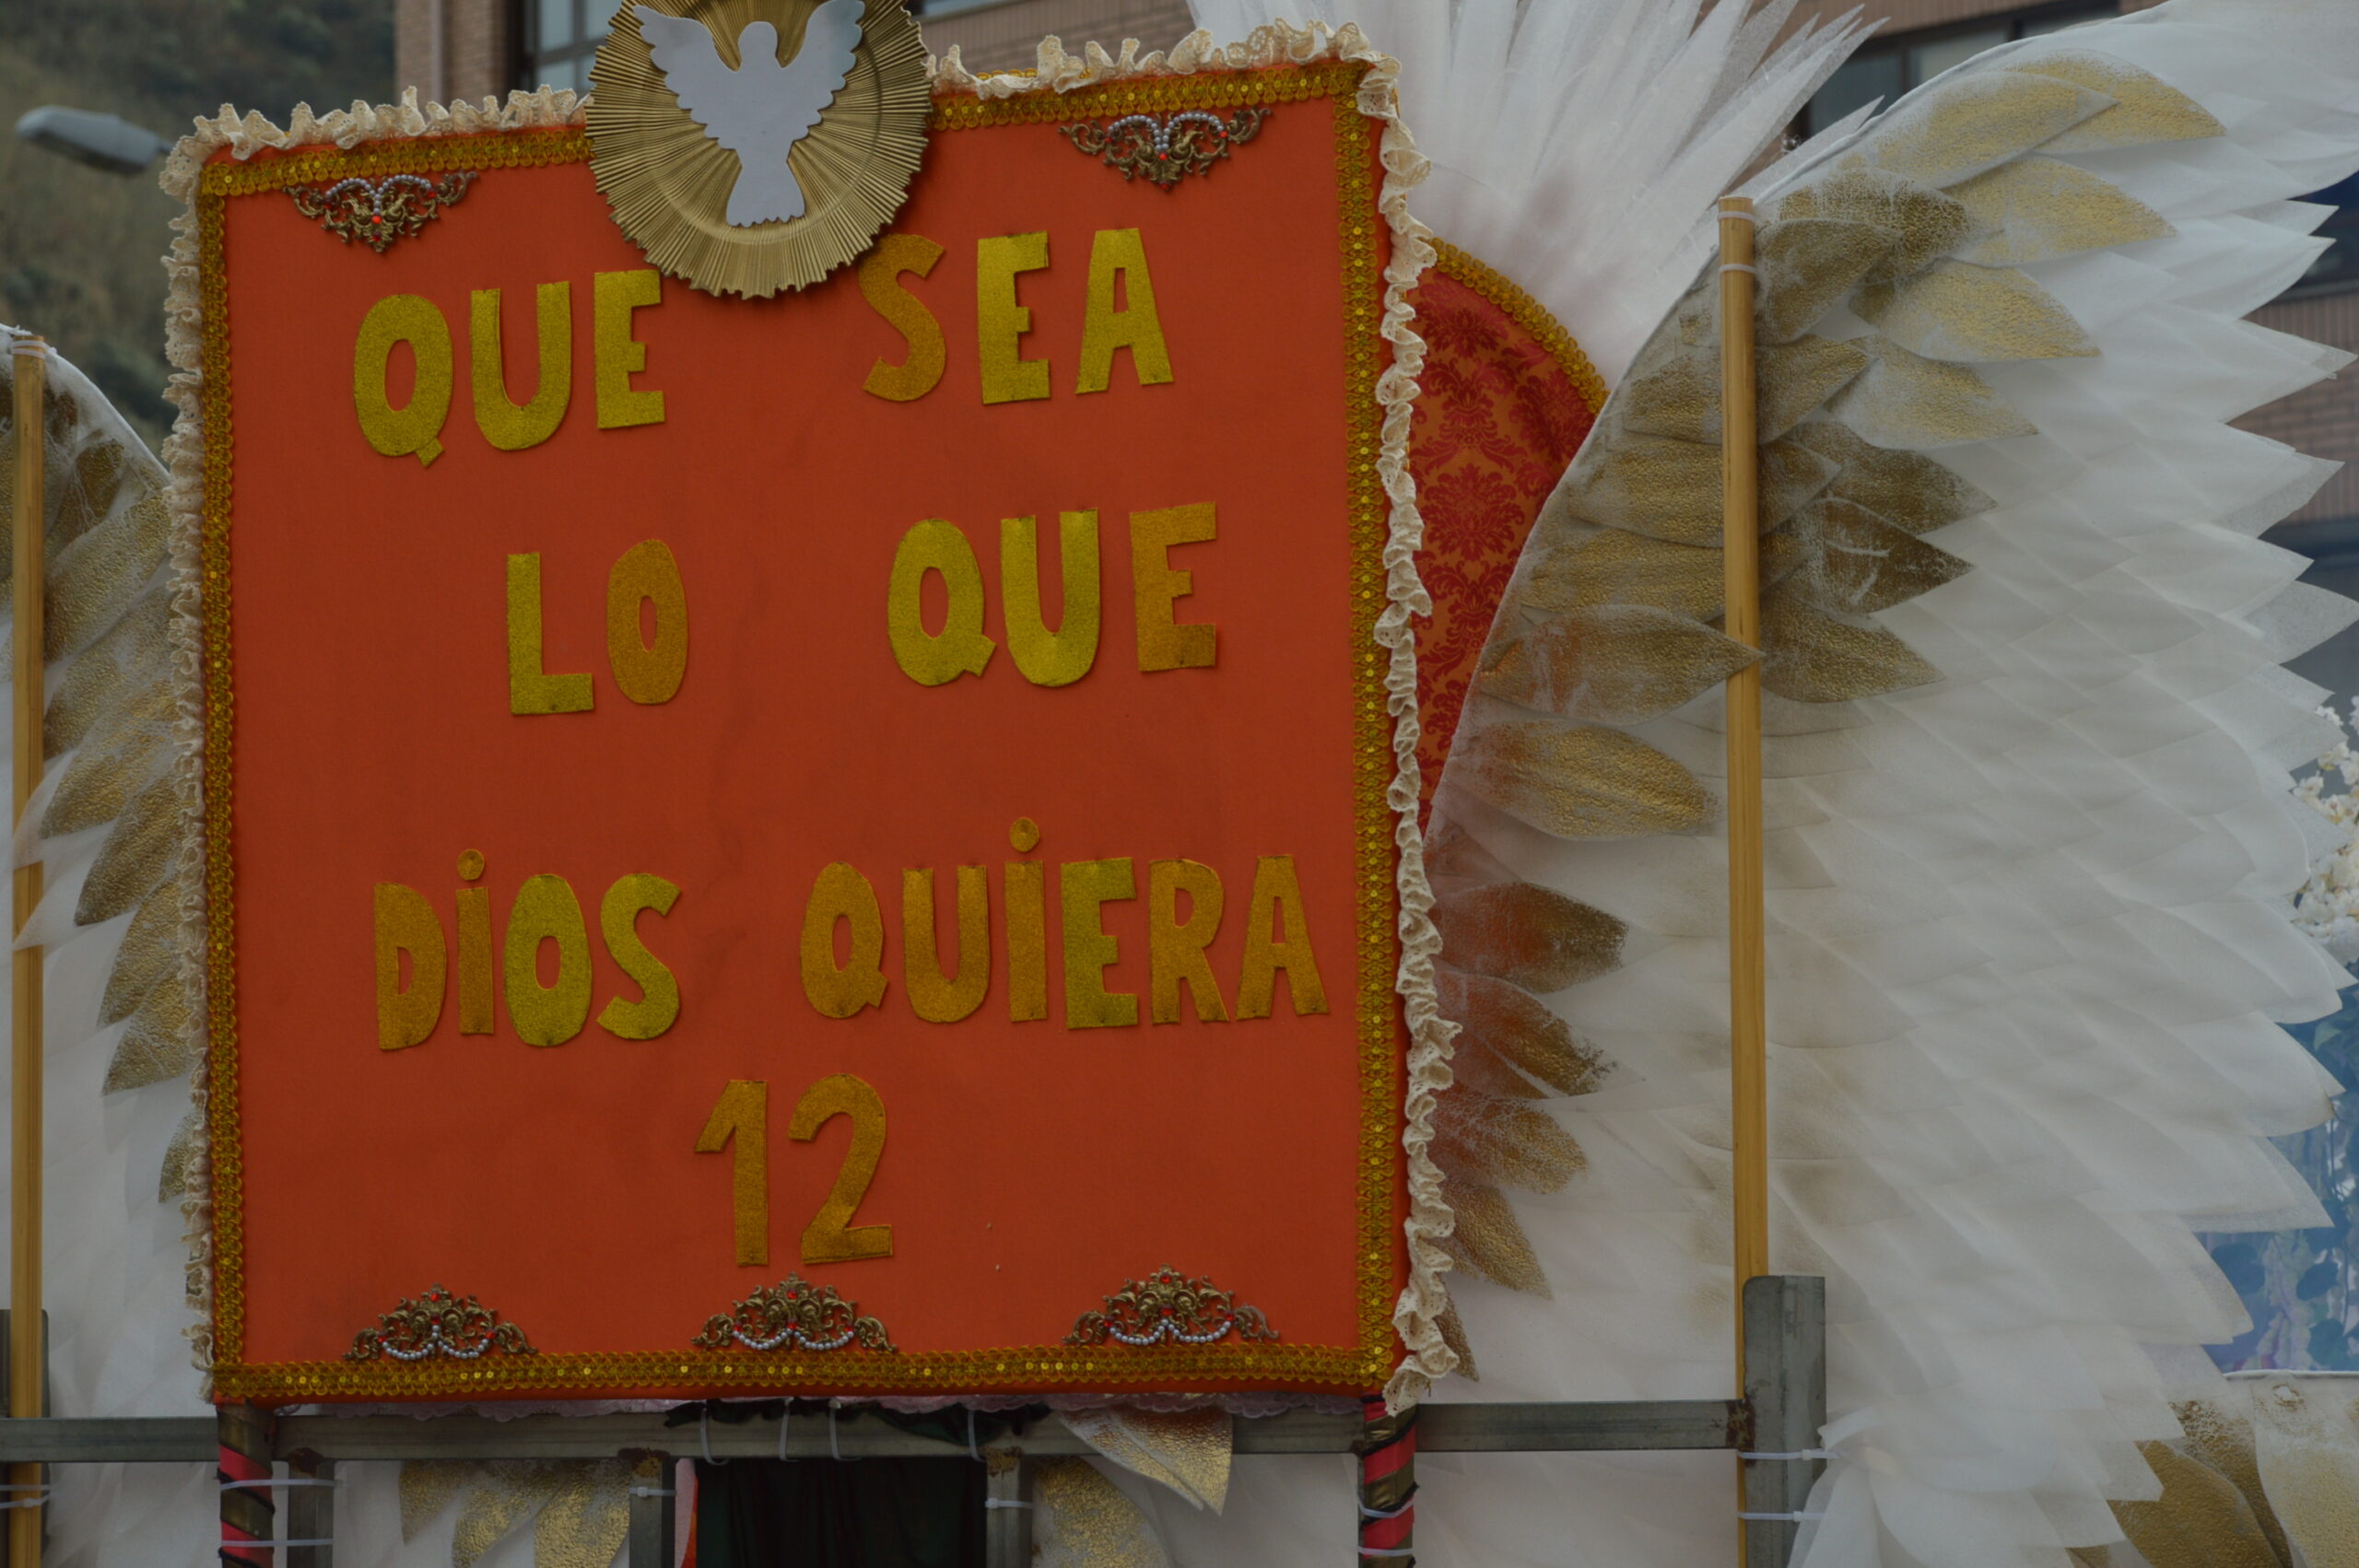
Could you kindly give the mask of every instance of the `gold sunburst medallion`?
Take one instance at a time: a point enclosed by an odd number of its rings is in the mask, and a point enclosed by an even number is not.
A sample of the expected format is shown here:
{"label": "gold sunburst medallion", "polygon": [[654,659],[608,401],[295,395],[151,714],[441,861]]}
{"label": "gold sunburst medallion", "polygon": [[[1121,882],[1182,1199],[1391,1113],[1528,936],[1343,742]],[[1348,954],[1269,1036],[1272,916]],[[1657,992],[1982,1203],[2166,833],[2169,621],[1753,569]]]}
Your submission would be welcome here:
{"label": "gold sunburst medallion", "polygon": [[923,41],[902,0],[625,0],[596,57],[588,121],[593,171],[619,227],[657,268],[710,293],[760,298],[809,286],[863,252],[898,210],[923,156],[931,102]]}

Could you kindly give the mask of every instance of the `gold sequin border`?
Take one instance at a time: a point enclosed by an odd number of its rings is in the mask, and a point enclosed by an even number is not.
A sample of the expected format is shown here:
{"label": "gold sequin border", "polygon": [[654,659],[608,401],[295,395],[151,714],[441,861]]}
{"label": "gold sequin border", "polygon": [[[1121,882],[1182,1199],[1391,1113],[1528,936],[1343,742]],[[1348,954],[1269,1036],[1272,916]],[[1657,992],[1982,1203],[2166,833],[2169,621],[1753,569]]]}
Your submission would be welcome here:
{"label": "gold sequin border", "polygon": [[1310,65],[1133,79],[1068,91],[1037,90],[1008,98],[982,99],[965,95],[937,98],[929,128],[954,131],[1013,124],[1059,123],[1113,116],[1223,107],[1272,106],[1331,96],[1358,117],[1354,97],[1367,65],[1357,62],[1333,62]]}
{"label": "gold sequin border", "polygon": [[1469,253],[1437,237],[1432,242],[1437,252],[1435,269],[1470,289],[1507,314],[1515,323],[1543,345],[1588,404],[1592,416],[1602,410],[1608,394],[1606,385],[1571,333],[1541,303],[1509,279]]}
{"label": "gold sequin border", "polygon": [[1356,1345],[1262,1344],[1155,1349],[1039,1346],[867,1358],[698,1351],[544,1354],[527,1358],[405,1363],[245,1363],[232,806],[234,693],[230,659],[229,545],[232,482],[223,219],[227,198],[353,175],[534,167],[588,160],[589,137],[578,130],[513,132],[319,147],[205,167],[196,194],[203,350],[206,881],[210,916],[209,998],[216,1398],[225,1399],[416,1398],[672,1388],[890,1391],[1288,1383],[1362,1389],[1380,1386],[1391,1370],[1401,1059],[1393,982],[1397,965],[1393,813],[1386,796],[1393,766],[1384,680],[1387,660],[1373,633],[1388,598],[1383,558],[1391,507],[1378,471],[1383,416],[1375,388],[1391,354],[1381,336],[1387,225],[1377,205],[1373,121],[1356,103],[1364,64],[1345,63],[1136,81],[992,100],[937,99],[931,126],[945,131],[1202,108],[1332,99],[1344,290],[1358,969],[1357,1021],[1360,1099]]}

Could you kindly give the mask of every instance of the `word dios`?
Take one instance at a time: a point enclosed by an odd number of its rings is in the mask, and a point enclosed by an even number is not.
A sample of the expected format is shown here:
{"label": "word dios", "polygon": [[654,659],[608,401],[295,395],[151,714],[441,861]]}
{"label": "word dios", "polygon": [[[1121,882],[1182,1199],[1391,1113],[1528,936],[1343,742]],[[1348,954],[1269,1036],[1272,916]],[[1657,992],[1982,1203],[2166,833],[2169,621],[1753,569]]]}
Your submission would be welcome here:
{"label": "word dios", "polygon": [[[506,925],[499,989],[515,1035],[528,1045],[554,1047],[580,1035],[589,1018],[593,989],[592,954],[582,908],[569,883],[557,875],[527,877],[512,898]],[[374,888],[374,949],[379,1045],[389,1051],[419,1045],[434,1034],[444,1009],[452,945],[441,919],[426,895],[403,883],[380,883]],[[599,1026],[619,1038],[646,1041],[665,1034],[679,1015],[680,993],[674,974],[642,942],[636,924],[641,911],[668,915],[681,890],[662,876],[632,872],[616,880],[600,901],[599,928],[608,956],[642,992],[637,1000],[616,995],[598,1014]],[[489,892],[465,885],[456,891],[456,998],[460,1035],[488,1035],[495,1031],[495,943]],[[485,873],[484,857],[470,849],[459,857],[458,876],[471,884]],[[538,964],[544,942],[555,946],[558,967],[554,984],[542,985]]]}

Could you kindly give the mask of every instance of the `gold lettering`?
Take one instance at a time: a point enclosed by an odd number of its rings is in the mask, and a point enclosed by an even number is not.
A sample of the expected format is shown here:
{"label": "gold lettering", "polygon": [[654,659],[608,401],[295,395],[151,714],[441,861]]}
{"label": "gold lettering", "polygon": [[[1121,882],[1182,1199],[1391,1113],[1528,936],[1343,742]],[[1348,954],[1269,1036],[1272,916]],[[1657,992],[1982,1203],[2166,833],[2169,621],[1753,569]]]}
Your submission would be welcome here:
{"label": "gold lettering", "polygon": [[1252,890],[1245,951],[1237,995],[1237,1016],[1241,1019],[1268,1018],[1273,1012],[1275,976],[1282,968],[1287,975],[1291,1003],[1297,1016],[1327,1012],[1328,1007],[1312,952],[1292,855],[1260,857]]}
{"label": "gold lettering", "polygon": [[651,908],[658,916],[667,916],[678,897],[680,888],[664,878],[649,873],[628,873],[616,881],[602,898],[601,931],[608,954],[642,992],[640,1001],[628,1001],[618,995],[611,999],[597,1017],[601,1026],[619,1038],[636,1040],[652,1039],[665,1033],[678,1018],[680,994],[675,975],[642,942],[636,925],[639,912]]}
{"label": "gold lettering", "polygon": [[475,418],[487,442],[500,451],[522,451],[547,440],[558,428],[570,403],[571,342],[569,281],[540,284],[535,298],[539,376],[531,403],[519,406],[508,395],[504,366],[502,291],[499,289],[477,290],[471,294],[471,367]]}
{"label": "gold lettering", "polygon": [[1060,540],[1062,606],[1061,629],[1052,633],[1046,628],[1041,603],[1036,519],[1027,516],[1003,520],[1001,547],[1003,611],[1008,648],[1019,670],[1034,685],[1053,687],[1075,683],[1092,668],[1099,639],[1100,586],[1097,512],[1090,511],[1061,513]]}
{"label": "gold lettering", "polygon": [[[353,365],[353,395],[358,425],[372,449],[384,456],[416,455],[422,466],[430,465],[443,451],[438,434],[445,422],[452,391],[452,350],[447,322],[435,304],[417,295],[396,295],[381,299],[369,310],[357,334]],[[410,344],[417,370],[408,405],[400,409],[392,408],[386,381],[393,345],[398,342]]]}
{"label": "gold lettering", "polygon": [[[398,1050],[424,1042],[434,1032],[443,1005],[447,963],[446,940],[439,919],[426,895],[405,884],[380,883],[374,888],[374,946],[379,1039],[381,1050]],[[400,987],[400,954],[405,951],[412,957],[412,982],[405,991]]]}
{"label": "gold lettering", "polygon": [[[625,553],[610,571],[606,612],[608,651],[615,681],[627,698],[643,706],[669,701],[683,682],[687,657],[687,624],[684,586],[675,557],[664,541],[647,539]],[[640,607],[643,601],[654,606],[655,641],[651,647],[641,638]]]}
{"label": "gold lettering", "polygon": [[893,1256],[892,1227],[888,1224],[853,1226],[850,1223],[874,1176],[886,1138],[886,1114],[880,1097],[871,1084],[851,1074],[837,1074],[821,1080],[802,1096],[789,1129],[792,1140],[810,1141],[827,1120],[841,1114],[852,1121],[851,1141],[832,1188],[802,1235],[801,1256],[804,1262],[840,1262]]}
{"label": "gold lettering", "polygon": [[726,1148],[732,1153],[732,1202],[735,1263],[741,1266],[768,1264],[769,1192],[767,1178],[767,1081],[730,1081],[694,1146],[694,1153],[718,1153]]}
{"label": "gold lettering", "polygon": [[[1109,389],[1114,352],[1128,346],[1139,385],[1168,384],[1173,379],[1141,238],[1137,228],[1097,230],[1092,247],[1084,331],[1075,389],[1078,393],[1103,392]],[[1124,282],[1124,309],[1115,308],[1115,276],[1119,272]]]}
{"label": "gold lettering", "polygon": [[[818,1012],[829,1018],[851,1018],[865,1008],[881,1004],[887,983],[881,970],[884,929],[879,904],[871,883],[852,866],[837,861],[820,871],[807,904],[801,942],[801,968],[805,995]],[[849,962],[839,967],[835,956],[835,928],[839,919],[849,923],[851,941]]]}
{"label": "gold lettering", "polygon": [[[545,873],[525,880],[511,903],[505,940],[504,988],[510,1022],[524,1043],[542,1047],[560,1045],[579,1035],[588,1019],[593,985],[592,962],[587,930],[580,904],[569,884],[561,877]],[[544,940],[556,942],[558,965],[555,985],[544,988],[538,977],[538,954]]]}
{"label": "gold lettering", "polygon": [[1011,1021],[1042,1021],[1049,1016],[1046,973],[1045,867],[1038,861],[1011,861],[1003,866],[1003,896],[1008,939],[1008,1009]]}
{"label": "gold lettering", "polygon": [[903,954],[905,983],[912,1011],[922,1020],[939,1024],[954,1023],[969,1016],[981,1005],[988,987],[991,965],[986,871],[980,866],[963,866],[956,870],[957,943],[955,973],[943,970],[937,952],[933,872],[931,868],[905,869],[902,877]]}
{"label": "gold lettering", "polygon": [[911,273],[924,279],[945,252],[939,243],[917,234],[890,234],[880,239],[860,263],[857,275],[861,292],[872,309],[904,338],[908,348],[901,365],[890,365],[880,356],[870,370],[863,387],[869,393],[892,401],[911,402],[930,392],[941,381],[946,364],[946,349],[940,323],[930,310],[900,283],[901,275]]}
{"label": "gold lettering", "polygon": [[1192,592],[1192,572],[1170,568],[1166,552],[1173,545],[1213,541],[1216,535],[1215,508],[1208,503],[1130,514],[1139,666],[1142,672],[1213,667],[1216,661],[1217,626],[1207,624],[1174,624],[1175,601]]}
{"label": "gold lettering", "polygon": [[[457,994],[460,1035],[489,1035],[495,1032],[495,989],[489,893],[481,887],[463,887],[456,891],[457,926]],[[477,850],[463,851],[457,868],[461,879],[471,882],[484,875],[485,860]]]}
{"label": "gold lettering", "polygon": [[[888,591],[888,633],[897,661],[905,673],[922,685],[942,685],[965,673],[981,674],[997,647],[983,632],[984,590],[978,561],[963,532],[945,521],[927,519],[911,527],[897,547]],[[948,610],[942,634],[929,634],[923,626],[921,587],[928,571],[940,574],[948,595]]]}
{"label": "gold lettering", "polygon": [[[1199,1021],[1226,1021],[1227,1013],[1205,953],[1218,932],[1225,898],[1220,879],[1214,868],[1188,860],[1157,860],[1151,862],[1149,900],[1150,1016],[1157,1024],[1180,1021],[1180,987],[1186,985]],[[1178,897],[1183,893],[1190,898],[1190,912],[1184,923],[1177,915]]]}
{"label": "gold lettering", "polygon": [[982,399],[985,404],[1044,399],[1050,395],[1050,362],[1020,357],[1021,338],[1032,330],[1032,311],[1017,301],[1017,280],[1020,274],[1047,267],[1049,260],[1049,240],[1046,232],[979,239],[977,255],[977,322]]}
{"label": "gold lettering", "polygon": [[541,558],[537,553],[510,555],[507,558],[507,629],[511,714],[527,715],[590,711],[595,699],[590,673],[584,673],[546,674],[543,665]]}
{"label": "gold lettering", "polygon": [[1119,959],[1118,942],[1102,928],[1102,906],[1107,900],[1134,898],[1136,890],[1132,860],[1124,858],[1062,863],[1060,868],[1063,940],[1065,1016],[1068,1028],[1133,1025],[1138,1022],[1136,996],[1130,994],[1105,991],[1103,970]]}
{"label": "gold lettering", "polygon": [[661,304],[662,278],[654,269],[594,274],[593,297],[595,378],[598,425],[601,430],[664,422],[664,392],[632,389],[630,377],[646,370],[647,348],[633,337],[633,311]]}

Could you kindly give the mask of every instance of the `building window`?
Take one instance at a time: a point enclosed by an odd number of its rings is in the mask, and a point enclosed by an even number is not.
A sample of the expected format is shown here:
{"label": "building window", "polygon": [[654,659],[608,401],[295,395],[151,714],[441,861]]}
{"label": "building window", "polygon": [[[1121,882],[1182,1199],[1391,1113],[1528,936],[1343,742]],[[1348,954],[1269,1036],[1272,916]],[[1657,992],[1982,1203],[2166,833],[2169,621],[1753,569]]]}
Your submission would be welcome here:
{"label": "building window", "polygon": [[1872,38],[1829,78],[1805,107],[1801,124],[1804,134],[1814,134],[1878,99],[1887,107],[1903,94],[1992,47],[2120,14],[2117,4],[2066,3],[2033,6],[2017,13],[1944,29],[1917,30],[1886,39]]}
{"label": "building window", "polygon": [[522,87],[529,88],[544,86],[584,91],[590,88],[590,73],[597,46],[605,35],[614,7],[611,0],[522,0],[526,42]]}

